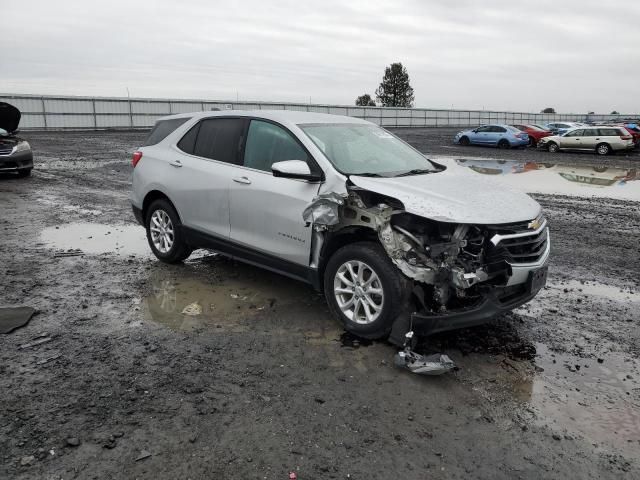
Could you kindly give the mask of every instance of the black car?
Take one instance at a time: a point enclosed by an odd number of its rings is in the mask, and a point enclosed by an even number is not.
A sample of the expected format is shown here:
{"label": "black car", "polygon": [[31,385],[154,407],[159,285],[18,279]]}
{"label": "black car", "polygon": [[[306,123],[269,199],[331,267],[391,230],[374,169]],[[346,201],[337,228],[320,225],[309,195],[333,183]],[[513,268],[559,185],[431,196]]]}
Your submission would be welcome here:
{"label": "black car", "polygon": [[0,102],[0,173],[11,172],[17,172],[20,177],[29,176],[33,167],[33,156],[31,148],[28,142],[17,136],[19,123],[21,116],[20,110],[8,103]]}

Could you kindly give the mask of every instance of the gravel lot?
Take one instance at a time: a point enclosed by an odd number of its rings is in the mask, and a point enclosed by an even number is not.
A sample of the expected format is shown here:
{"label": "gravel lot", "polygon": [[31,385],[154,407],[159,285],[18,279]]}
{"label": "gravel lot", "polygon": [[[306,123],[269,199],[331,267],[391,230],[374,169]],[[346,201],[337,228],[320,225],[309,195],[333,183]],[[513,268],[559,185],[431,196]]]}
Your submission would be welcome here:
{"label": "gravel lot", "polygon": [[[552,226],[553,246],[549,285],[529,304],[491,325],[434,337],[421,346],[426,351],[443,351],[452,357],[460,369],[441,377],[419,377],[392,367],[393,348],[385,343],[364,344],[347,337],[329,316],[322,298],[302,284],[201,251],[179,267],[164,265],[151,258],[142,228],[135,224],[127,198],[130,182],[130,155],[146,136],[144,132],[25,133],[36,153],[36,168],[29,179],[0,176],[0,231],[0,306],[31,305],[40,311],[27,326],[0,338],[0,478],[23,479],[115,478],[162,479],[286,479],[295,470],[299,479],[550,478],[640,478],[640,218],[638,180],[601,189],[598,197],[583,197],[561,191],[535,195],[545,208]],[[456,129],[400,129],[395,132],[429,155],[524,164],[591,165],[629,172],[640,167],[640,153],[599,158],[592,155],[453,146],[451,140]],[[195,306],[202,311],[199,315],[182,314]]]}

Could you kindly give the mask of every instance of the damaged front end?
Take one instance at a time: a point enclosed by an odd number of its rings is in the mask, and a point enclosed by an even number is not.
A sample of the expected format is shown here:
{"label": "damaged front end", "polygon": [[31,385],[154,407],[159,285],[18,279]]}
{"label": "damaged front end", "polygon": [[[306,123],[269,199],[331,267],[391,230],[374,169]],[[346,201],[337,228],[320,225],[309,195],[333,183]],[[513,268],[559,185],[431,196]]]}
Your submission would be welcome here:
{"label": "damaged front end", "polygon": [[400,201],[351,185],[343,195],[333,193],[319,196],[305,211],[305,221],[313,225],[314,233],[312,267],[321,264],[322,253],[327,242],[344,231],[374,234],[391,260],[408,280],[411,290],[411,314],[395,321],[391,340],[400,345],[406,332],[411,330],[424,335],[483,323],[500,313],[507,311],[531,299],[544,284],[546,277],[546,268],[533,283],[526,268],[514,275],[514,264],[539,267],[545,262],[549,247],[547,224],[542,218],[537,219],[533,229],[526,225],[502,225],[496,226],[437,221],[407,212]]}

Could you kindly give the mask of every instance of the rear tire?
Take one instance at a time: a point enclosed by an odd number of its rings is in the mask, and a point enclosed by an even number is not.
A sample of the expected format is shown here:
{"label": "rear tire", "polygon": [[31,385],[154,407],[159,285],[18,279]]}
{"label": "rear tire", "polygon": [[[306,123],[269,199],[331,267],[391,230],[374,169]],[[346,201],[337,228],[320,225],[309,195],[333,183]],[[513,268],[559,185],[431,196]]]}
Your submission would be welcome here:
{"label": "rear tire", "polygon": [[409,282],[392,262],[382,246],[374,242],[357,242],[343,247],[336,251],[328,261],[324,274],[324,292],[331,313],[349,332],[366,339],[382,339],[387,337],[391,331],[393,323],[400,313],[404,311],[410,295]]}
{"label": "rear tire", "polygon": [[559,150],[559,146],[554,142],[549,142],[548,146],[547,147],[548,152],[553,153],[557,153]]}
{"label": "rear tire", "polygon": [[25,168],[27,169],[22,169],[18,170],[17,174],[19,178],[22,178],[27,177],[31,175],[32,168]]}
{"label": "rear tire", "polygon": [[497,147],[500,149],[507,149],[511,148],[511,145],[509,141],[505,139],[503,139],[498,142]]}
{"label": "rear tire", "polygon": [[169,201],[165,199],[158,199],[151,204],[146,214],[145,223],[147,238],[152,251],[157,258],[163,262],[172,264],[181,262],[190,256],[193,250],[186,242],[182,230],[182,226],[178,215],[175,209]]}
{"label": "rear tire", "polygon": [[612,151],[610,145],[605,143],[601,143],[596,146],[596,154],[604,156],[609,155]]}
{"label": "rear tire", "polygon": [[470,145],[470,141],[468,137],[464,136],[462,137],[461,137],[459,141],[460,145],[464,146],[468,146]]}

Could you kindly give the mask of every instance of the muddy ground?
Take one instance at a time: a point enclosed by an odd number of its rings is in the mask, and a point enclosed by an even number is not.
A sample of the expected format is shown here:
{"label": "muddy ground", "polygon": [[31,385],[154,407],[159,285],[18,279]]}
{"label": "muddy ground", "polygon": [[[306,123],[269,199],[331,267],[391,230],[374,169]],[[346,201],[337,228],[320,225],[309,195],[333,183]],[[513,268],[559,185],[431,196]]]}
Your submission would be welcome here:
{"label": "muddy ground", "polygon": [[[419,377],[393,368],[393,348],[385,343],[365,344],[346,337],[329,315],[322,298],[305,285],[201,251],[179,267],[160,264],[149,255],[142,228],[135,225],[127,198],[131,175],[130,154],[145,136],[143,132],[26,133],[37,155],[32,178],[0,177],[0,306],[31,305],[40,311],[27,326],[0,338],[0,479],[127,479],[285,479],[294,470],[299,479],[552,478],[640,478],[640,269],[639,265],[640,215],[637,200],[607,198],[607,192],[637,192],[639,181],[603,188],[598,198],[587,198],[558,194],[537,195],[551,223],[554,247],[548,286],[535,300],[491,325],[434,337],[421,346],[426,351],[443,351],[452,357],[460,369],[438,378]],[[400,130],[399,133],[428,154],[549,163],[549,153],[451,146],[451,129]],[[598,158],[583,154],[554,154],[552,163],[590,163],[628,170],[640,165],[640,154]]]}

